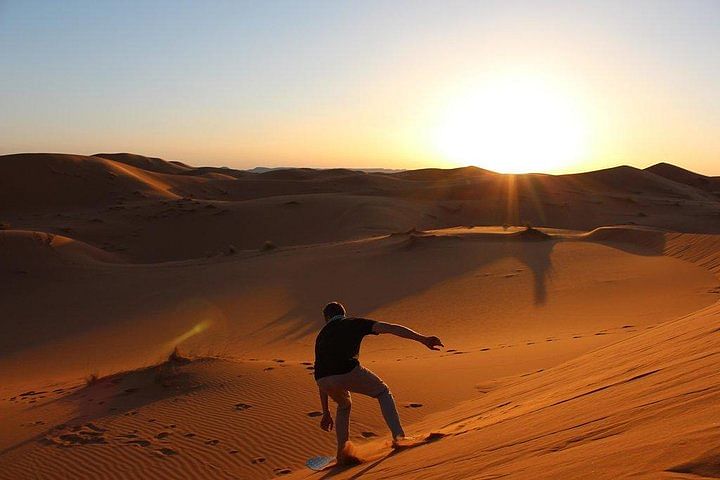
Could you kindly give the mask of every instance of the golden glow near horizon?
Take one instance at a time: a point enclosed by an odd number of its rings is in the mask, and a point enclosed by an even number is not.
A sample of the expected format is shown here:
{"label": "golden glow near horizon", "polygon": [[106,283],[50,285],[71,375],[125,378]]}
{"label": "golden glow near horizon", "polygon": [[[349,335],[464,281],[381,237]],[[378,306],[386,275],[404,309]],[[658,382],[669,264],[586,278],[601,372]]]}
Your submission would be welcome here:
{"label": "golden glow near horizon", "polygon": [[0,122],[0,154],[30,152],[96,153],[101,151],[128,152],[203,165],[249,168],[256,166],[377,168],[406,169],[475,165],[503,172],[570,173],[627,164],[642,168],[665,161],[708,175],[720,175],[720,98],[718,94],[720,27],[720,2],[632,2],[587,1],[574,3],[521,1],[517,2],[461,2],[449,8],[446,2],[252,2],[184,2],[181,9],[168,2],[91,2],[93,7],[73,2],[0,2],[0,44],[5,46],[0,62]]}
{"label": "golden glow near horizon", "polygon": [[585,160],[590,153],[590,123],[589,113],[579,97],[565,86],[553,84],[548,78],[528,75],[500,76],[458,94],[439,115],[433,136],[433,145],[437,152],[449,162],[477,166],[504,173],[550,172],[563,170],[572,164]]}

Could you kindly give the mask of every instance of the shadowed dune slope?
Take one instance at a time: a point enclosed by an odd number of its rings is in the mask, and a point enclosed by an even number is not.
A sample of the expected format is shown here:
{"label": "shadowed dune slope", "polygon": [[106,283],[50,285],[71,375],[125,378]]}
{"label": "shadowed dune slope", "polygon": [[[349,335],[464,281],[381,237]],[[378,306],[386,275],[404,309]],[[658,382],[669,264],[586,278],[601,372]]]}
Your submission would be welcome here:
{"label": "shadowed dune slope", "polygon": [[0,262],[6,271],[23,272],[28,273],[24,268],[31,267],[45,269],[69,264],[82,265],[89,265],[100,262],[113,263],[120,261],[117,256],[100,249],[64,236],[37,232],[13,230],[11,231],[0,231]]}
{"label": "shadowed dune slope", "polygon": [[168,186],[152,177],[149,173],[101,158],[76,155],[54,154],[19,154],[0,156],[0,212],[4,213],[34,210],[62,211],[73,207],[86,208],[113,204],[128,199],[169,199],[177,197],[168,191]]}
{"label": "shadowed dune slope", "polygon": [[645,169],[645,170],[666,178],[675,182],[692,186],[699,189],[707,191],[716,195],[720,195],[720,177],[712,177],[699,174],[668,163],[658,163]]}
{"label": "shadowed dune slope", "polygon": [[[288,358],[303,359],[311,349],[313,334],[322,326],[317,310],[331,298],[340,298],[358,315],[406,321],[421,331],[435,330],[441,318],[443,338],[458,350],[539,340],[556,336],[589,335],[625,325],[650,325],[711,303],[717,295],[709,292],[717,283],[707,271],[656,252],[637,252],[586,242],[556,240],[522,241],[498,233],[497,238],[408,234],[357,242],[261,252],[255,251],[197,262],[161,265],[73,264],[36,263],[20,252],[11,269],[0,270],[0,276],[9,287],[0,292],[0,300],[6,303],[1,347],[6,357],[0,364],[6,369],[9,384],[22,378],[22,367],[31,357],[45,376],[86,374],[88,364],[104,373],[126,367],[134,361],[154,361],[178,343],[200,353],[209,346],[223,346],[229,353],[266,358],[280,348]],[[366,343],[366,353],[412,350],[413,346],[382,338]],[[53,309],[35,301],[40,290]],[[54,365],[52,359],[64,351],[64,365]],[[51,291],[42,290],[49,277],[55,280]],[[653,302],[637,302],[637,296],[658,298]],[[204,329],[186,337],[199,325]]]}

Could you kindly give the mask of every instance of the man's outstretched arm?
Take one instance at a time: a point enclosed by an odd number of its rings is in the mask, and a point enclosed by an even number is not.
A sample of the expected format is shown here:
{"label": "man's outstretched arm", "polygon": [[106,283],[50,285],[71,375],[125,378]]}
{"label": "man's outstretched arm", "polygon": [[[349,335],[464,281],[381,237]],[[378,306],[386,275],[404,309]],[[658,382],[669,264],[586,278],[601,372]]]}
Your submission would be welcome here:
{"label": "man's outstretched arm", "polygon": [[406,338],[421,343],[431,350],[439,350],[439,347],[444,346],[439,338],[435,336],[424,336],[402,325],[382,322],[374,322],[373,329],[372,327],[373,333],[382,334],[391,334],[402,338]]}

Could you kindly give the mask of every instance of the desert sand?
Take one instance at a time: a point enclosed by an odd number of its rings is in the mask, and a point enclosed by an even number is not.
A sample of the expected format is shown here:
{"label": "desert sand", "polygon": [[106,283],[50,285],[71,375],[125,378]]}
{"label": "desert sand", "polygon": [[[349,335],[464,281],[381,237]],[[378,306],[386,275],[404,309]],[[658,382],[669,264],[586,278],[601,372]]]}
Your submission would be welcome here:
{"label": "desert sand", "polygon": [[[0,343],[0,478],[275,478],[583,478],[720,478],[720,373],[720,181],[662,163],[644,170],[624,167],[571,175],[503,175],[475,168],[418,170],[392,173],[344,170],[284,169],[258,173],[213,167],[199,167],[131,154],[24,154],[0,156]],[[434,441],[394,453],[375,401],[355,395],[350,437],[366,461],[358,466],[314,473],[303,466],[307,458],[334,452],[334,435],[318,428],[320,407],[312,374],[314,336],[323,324],[321,309],[327,301],[341,300],[352,314],[405,325],[442,338],[446,348],[438,353],[396,338],[366,338],[360,360],[390,384],[408,432]]]}

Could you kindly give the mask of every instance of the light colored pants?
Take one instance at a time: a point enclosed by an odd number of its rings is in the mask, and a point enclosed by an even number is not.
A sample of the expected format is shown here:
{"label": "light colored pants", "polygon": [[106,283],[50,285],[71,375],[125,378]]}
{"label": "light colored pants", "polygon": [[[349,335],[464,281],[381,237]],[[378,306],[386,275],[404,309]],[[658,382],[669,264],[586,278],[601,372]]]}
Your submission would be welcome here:
{"label": "light colored pants", "polygon": [[345,374],[322,377],[317,381],[319,388],[337,403],[337,410],[335,424],[338,445],[338,449],[342,449],[349,437],[349,420],[352,401],[350,391],[378,399],[383,417],[394,438],[405,436],[404,434],[394,400],[387,386],[379,377],[369,370],[361,366],[357,366],[351,371]]}

